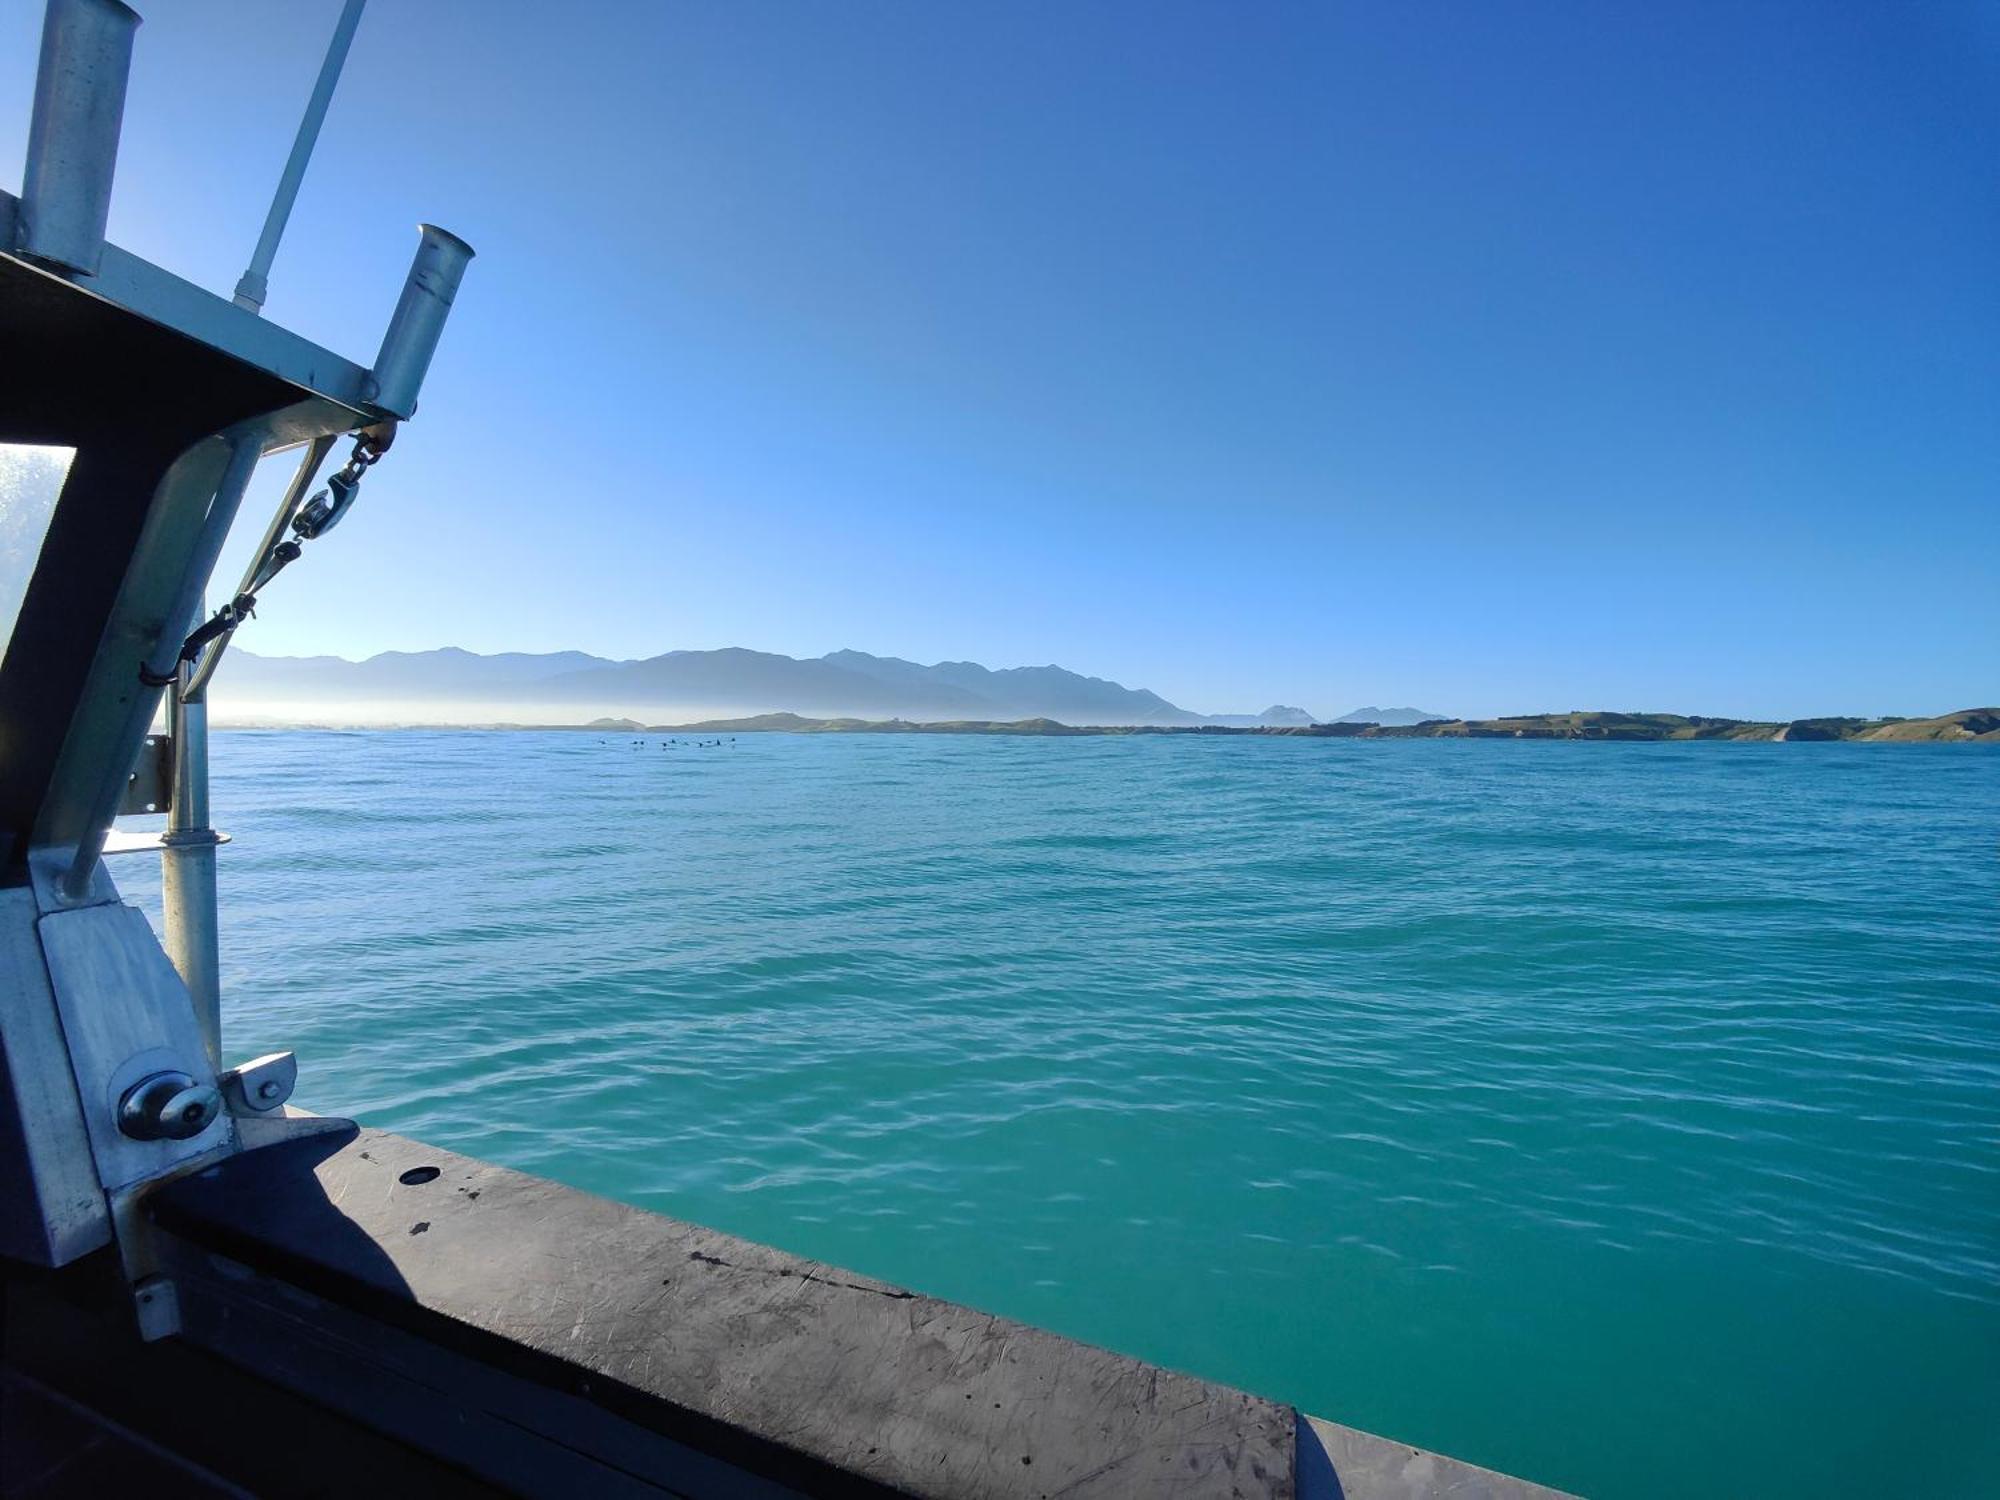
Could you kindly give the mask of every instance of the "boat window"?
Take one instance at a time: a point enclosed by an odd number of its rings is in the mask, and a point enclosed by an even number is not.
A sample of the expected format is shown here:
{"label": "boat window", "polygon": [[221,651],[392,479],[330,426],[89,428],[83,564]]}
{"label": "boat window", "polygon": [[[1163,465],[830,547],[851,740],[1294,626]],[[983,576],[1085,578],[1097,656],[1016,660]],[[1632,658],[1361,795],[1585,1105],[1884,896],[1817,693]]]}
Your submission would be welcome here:
{"label": "boat window", "polygon": [[0,443],[0,652],[11,637],[48,528],[49,521],[76,450],[59,446]]}

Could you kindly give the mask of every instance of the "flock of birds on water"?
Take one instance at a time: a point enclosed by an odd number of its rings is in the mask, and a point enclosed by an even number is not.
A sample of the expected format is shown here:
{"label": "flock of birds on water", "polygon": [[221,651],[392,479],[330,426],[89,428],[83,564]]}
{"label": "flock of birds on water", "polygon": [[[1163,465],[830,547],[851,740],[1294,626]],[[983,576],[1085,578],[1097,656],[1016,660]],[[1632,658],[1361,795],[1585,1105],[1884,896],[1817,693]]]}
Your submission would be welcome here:
{"label": "flock of birds on water", "polygon": [[[667,739],[658,742],[660,748],[664,749],[681,747],[694,748],[725,748],[736,744],[736,737],[730,736],[726,741],[721,737],[711,740],[691,740]],[[636,739],[629,742],[632,749],[644,748],[654,742],[644,739]],[[600,738],[598,743],[605,746],[614,742],[608,739]]]}

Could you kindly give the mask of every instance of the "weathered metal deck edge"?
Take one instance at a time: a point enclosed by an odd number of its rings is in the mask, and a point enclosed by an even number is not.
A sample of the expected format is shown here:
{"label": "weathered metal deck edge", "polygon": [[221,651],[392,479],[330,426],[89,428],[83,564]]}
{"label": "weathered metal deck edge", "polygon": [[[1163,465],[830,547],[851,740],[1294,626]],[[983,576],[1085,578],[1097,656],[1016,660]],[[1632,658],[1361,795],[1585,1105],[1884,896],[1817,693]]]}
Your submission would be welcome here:
{"label": "weathered metal deck edge", "polygon": [[[787,1488],[1010,1500],[1118,1496],[1343,1496],[1355,1500],[1490,1496],[1494,1500],[1542,1500],[1557,1493],[1298,1414],[1286,1406],[762,1246],[373,1130],[246,1153],[159,1192],[153,1218],[227,1277],[248,1270],[559,1393],[571,1428],[579,1404]],[[503,1415],[514,1427],[536,1420],[516,1403]],[[227,1356],[228,1319],[206,1336]]]}
{"label": "weathered metal deck edge", "polygon": [[1303,1497],[1336,1496],[1351,1500],[1577,1500],[1564,1492],[1300,1412],[1298,1494]]}

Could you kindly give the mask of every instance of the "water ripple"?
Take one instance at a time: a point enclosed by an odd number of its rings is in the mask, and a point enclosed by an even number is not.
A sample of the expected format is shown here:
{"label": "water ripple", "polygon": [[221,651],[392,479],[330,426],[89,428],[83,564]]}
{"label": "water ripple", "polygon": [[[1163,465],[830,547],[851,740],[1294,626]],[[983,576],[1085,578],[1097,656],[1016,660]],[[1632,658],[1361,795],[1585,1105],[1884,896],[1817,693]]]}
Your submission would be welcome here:
{"label": "water ripple", "polygon": [[[2000,1399],[2000,756],[1982,747],[763,737],[673,756],[575,734],[218,735],[228,1033],[233,1053],[297,1047],[304,1101],[1275,1394],[1351,1421],[1603,1495],[1929,1493],[1913,1453],[1948,1461]],[[129,861],[117,874],[148,905],[158,881]]]}

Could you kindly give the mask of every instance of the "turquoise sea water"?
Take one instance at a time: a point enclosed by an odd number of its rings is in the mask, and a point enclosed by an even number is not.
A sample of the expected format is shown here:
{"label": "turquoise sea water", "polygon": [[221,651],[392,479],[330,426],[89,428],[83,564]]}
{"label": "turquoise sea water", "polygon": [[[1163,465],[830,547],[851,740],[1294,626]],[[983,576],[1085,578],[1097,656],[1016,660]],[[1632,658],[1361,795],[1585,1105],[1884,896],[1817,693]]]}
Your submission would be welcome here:
{"label": "turquoise sea water", "polygon": [[[1326,1416],[1599,1496],[1992,1494],[2000,1453],[2000,762],[1991,747],[750,736],[711,750],[570,733],[238,733],[215,737],[216,820],[238,838],[221,856],[229,1052],[297,1048],[303,1102],[1279,1397]],[[156,910],[157,873],[132,857],[113,867],[128,895]]]}

